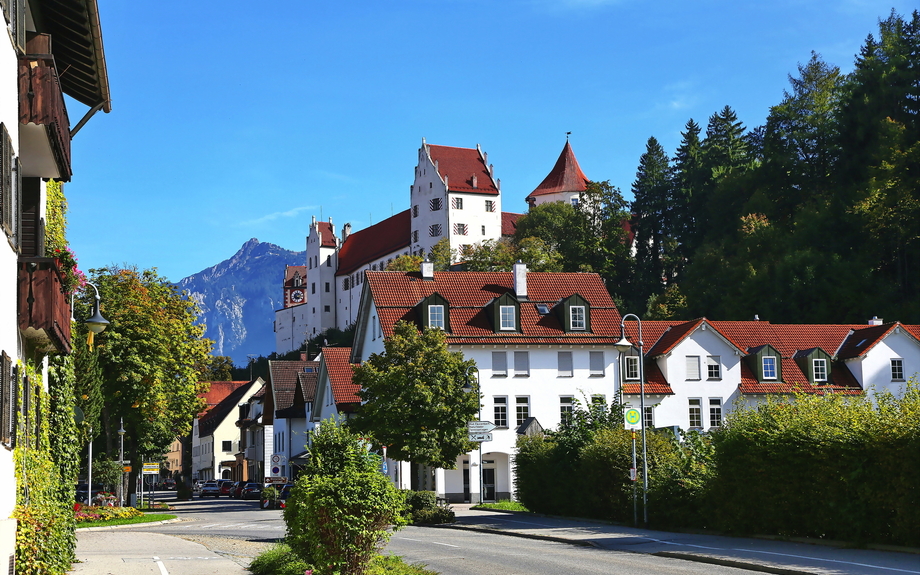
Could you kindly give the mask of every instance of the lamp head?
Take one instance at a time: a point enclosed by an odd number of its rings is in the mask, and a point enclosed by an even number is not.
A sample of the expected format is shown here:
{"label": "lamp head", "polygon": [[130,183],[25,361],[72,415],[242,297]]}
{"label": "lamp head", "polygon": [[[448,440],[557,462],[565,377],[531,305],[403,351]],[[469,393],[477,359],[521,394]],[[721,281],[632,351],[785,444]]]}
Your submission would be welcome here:
{"label": "lamp head", "polygon": [[624,335],[621,340],[614,344],[615,349],[623,353],[627,352],[632,349],[633,345]]}
{"label": "lamp head", "polygon": [[96,334],[102,333],[110,323],[110,322],[102,316],[97,305],[94,308],[94,314],[84,322],[87,326],[89,330]]}

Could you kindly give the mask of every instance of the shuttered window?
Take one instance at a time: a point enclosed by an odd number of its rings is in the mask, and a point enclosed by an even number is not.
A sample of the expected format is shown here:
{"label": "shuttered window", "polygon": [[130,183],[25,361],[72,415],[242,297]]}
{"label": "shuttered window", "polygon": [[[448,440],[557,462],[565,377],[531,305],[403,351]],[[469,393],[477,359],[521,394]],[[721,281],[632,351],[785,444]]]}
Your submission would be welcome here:
{"label": "shuttered window", "polygon": [[560,351],[558,354],[558,377],[573,377],[573,361],[572,352],[568,351]]}
{"label": "shuttered window", "polygon": [[604,351],[590,351],[590,375],[596,377],[605,375]]}
{"label": "shuttered window", "polygon": [[503,377],[507,375],[507,356],[506,352],[492,352],[492,377],[499,376]]}

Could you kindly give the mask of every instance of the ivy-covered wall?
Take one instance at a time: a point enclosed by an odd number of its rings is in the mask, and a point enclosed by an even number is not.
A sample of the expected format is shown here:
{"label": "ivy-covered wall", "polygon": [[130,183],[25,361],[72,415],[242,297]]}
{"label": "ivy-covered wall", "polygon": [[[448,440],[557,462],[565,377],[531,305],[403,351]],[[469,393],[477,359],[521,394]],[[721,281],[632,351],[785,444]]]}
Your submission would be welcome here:
{"label": "ivy-covered wall", "polygon": [[15,516],[18,521],[16,559],[16,575],[54,575],[67,573],[73,560],[76,543],[73,508],[73,489],[79,465],[77,428],[74,417],[75,385],[73,362],[71,356],[49,356],[48,361],[48,384],[45,390],[40,364],[29,362],[18,367],[25,376],[19,378],[19,416],[15,453],[17,480],[17,501]]}

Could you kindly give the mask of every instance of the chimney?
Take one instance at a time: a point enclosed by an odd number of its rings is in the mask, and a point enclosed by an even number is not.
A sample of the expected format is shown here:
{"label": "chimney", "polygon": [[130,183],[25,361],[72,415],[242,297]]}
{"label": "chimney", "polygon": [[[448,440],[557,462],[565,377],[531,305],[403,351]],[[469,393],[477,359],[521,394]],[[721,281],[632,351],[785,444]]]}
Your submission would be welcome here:
{"label": "chimney", "polygon": [[882,325],[883,323],[883,319],[876,316],[872,316],[874,317],[868,321],[868,325],[876,326],[878,325]]}
{"label": "chimney", "polygon": [[301,353],[300,356],[301,361],[307,361],[307,355],[304,351],[304,353]]}
{"label": "chimney", "polygon": [[434,264],[426,258],[425,261],[421,262],[421,274],[423,280],[433,280],[434,268]]}
{"label": "chimney", "polygon": [[478,187],[478,179],[476,175],[474,173],[472,176],[472,187],[473,189],[477,189]]}
{"label": "chimney", "polygon": [[527,286],[527,266],[519,260],[513,266],[513,288],[517,298],[520,302],[528,299]]}
{"label": "chimney", "polygon": [[347,239],[351,232],[351,225],[350,223],[346,223],[343,227],[342,233],[343,235],[342,240],[342,244]]}

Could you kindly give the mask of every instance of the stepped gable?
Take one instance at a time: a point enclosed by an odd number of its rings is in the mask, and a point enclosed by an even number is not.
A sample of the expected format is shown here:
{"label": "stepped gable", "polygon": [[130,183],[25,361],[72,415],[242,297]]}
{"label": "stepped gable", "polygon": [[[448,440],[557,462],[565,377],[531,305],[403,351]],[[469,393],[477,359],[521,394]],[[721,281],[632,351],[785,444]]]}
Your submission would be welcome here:
{"label": "stepped gable", "polygon": [[[602,344],[611,345],[620,339],[620,314],[598,274],[569,273],[527,272],[528,299],[520,304],[520,333],[495,333],[488,316],[487,306],[496,298],[507,293],[513,294],[513,272],[434,272],[434,280],[422,280],[420,272],[366,272],[366,277],[385,337],[392,337],[394,324],[401,320],[417,322],[416,306],[423,299],[437,293],[449,302],[449,323],[451,330],[447,335],[448,343],[483,343],[536,344],[543,343]],[[577,293],[590,303],[591,332],[566,333],[562,328],[555,307],[561,300]],[[547,304],[552,312],[541,316],[535,304]]]}
{"label": "stepped gable", "polygon": [[338,408],[339,412],[352,412],[362,401],[358,395],[361,387],[352,382],[353,371],[350,359],[352,347],[330,347],[322,349],[322,356],[329,379],[334,401]]}
{"label": "stepped gable", "polygon": [[527,197],[528,201],[533,197],[568,192],[582,192],[586,190],[589,180],[582,171],[575,156],[568,139],[552,170],[540,184]]}
{"label": "stepped gable", "polygon": [[409,247],[410,243],[411,221],[410,211],[408,209],[367,228],[353,233],[347,237],[338,253],[338,268],[336,272],[336,276],[351,274],[366,264],[384,256]]}
{"label": "stepped gable", "polygon": [[198,394],[198,397],[204,400],[205,406],[198,414],[199,419],[203,416],[224,399],[231,393],[240,387],[248,383],[248,381],[209,381],[210,386],[208,391]]}
{"label": "stepped gable", "polygon": [[299,265],[292,266],[290,265],[286,265],[285,270],[284,287],[294,287],[293,281],[295,274],[299,274],[302,280],[306,281],[307,273],[307,266]]}
{"label": "stepped gable", "polygon": [[316,223],[317,230],[321,237],[321,247],[326,247],[333,248],[337,247],[336,239],[334,229],[332,223],[320,221]]}
{"label": "stepped gable", "polygon": [[[462,148],[427,144],[428,153],[433,164],[437,166],[439,174],[442,180],[447,177],[448,192],[475,193],[489,195],[499,195],[499,190],[485,161],[479,150],[475,148]],[[477,176],[474,188],[473,176]]]}

